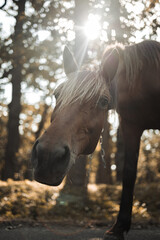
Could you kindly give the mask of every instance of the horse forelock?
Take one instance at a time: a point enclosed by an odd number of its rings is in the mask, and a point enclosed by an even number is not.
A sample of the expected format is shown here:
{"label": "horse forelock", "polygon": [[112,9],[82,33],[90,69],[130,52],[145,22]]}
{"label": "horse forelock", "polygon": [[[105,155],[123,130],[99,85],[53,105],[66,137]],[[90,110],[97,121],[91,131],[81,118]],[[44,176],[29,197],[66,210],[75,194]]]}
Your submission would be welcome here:
{"label": "horse forelock", "polygon": [[85,70],[86,71],[72,73],[68,76],[67,80],[60,85],[55,91],[55,95],[57,94],[58,96],[56,104],[57,105],[59,110],[70,104],[77,102],[81,104],[84,102],[85,103],[90,101],[93,99],[98,99],[102,94],[106,95],[109,100],[110,96],[109,91],[105,82],[105,81],[100,73],[100,70],[95,71],[91,71]]}

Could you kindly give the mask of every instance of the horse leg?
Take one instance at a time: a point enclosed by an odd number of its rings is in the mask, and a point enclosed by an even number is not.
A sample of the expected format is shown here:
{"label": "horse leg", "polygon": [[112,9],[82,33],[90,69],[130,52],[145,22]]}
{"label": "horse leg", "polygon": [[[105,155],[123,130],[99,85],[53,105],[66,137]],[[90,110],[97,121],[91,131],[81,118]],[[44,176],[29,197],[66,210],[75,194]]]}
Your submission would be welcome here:
{"label": "horse leg", "polygon": [[125,157],[123,173],[123,185],[122,194],[121,198],[120,209],[116,223],[113,226],[110,230],[106,232],[104,236],[104,240],[123,240],[124,238],[124,232],[128,232],[130,228],[131,222],[132,207],[133,199],[133,194],[136,177],[137,170],[137,166],[139,151],[140,139],[142,132],[142,130],[137,128],[137,126],[129,124],[127,124],[122,121],[122,129],[125,147]]}

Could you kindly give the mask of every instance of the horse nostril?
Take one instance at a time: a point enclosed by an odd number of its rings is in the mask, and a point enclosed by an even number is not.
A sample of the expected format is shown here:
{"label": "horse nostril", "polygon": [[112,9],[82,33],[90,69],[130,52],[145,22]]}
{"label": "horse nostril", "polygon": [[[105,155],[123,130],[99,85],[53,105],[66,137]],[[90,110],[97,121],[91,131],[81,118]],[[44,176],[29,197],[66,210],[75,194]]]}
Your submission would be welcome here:
{"label": "horse nostril", "polygon": [[64,146],[65,152],[65,154],[68,154],[69,152],[69,147],[68,146]]}
{"label": "horse nostril", "polygon": [[70,151],[68,146],[64,146],[65,152],[65,158],[66,158],[70,155]]}
{"label": "horse nostril", "polygon": [[47,174],[52,174],[52,175],[58,172],[64,172],[68,165],[70,158],[70,150],[68,146],[66,145],[55,145],[55,146],[52,150],[47,147],[43,144],[37,140],[34,145],[32,151],[31,161],[34,169],[36,170],[36,174],[42,174],[40,175],[46,174],[47,171],[49,173]]}
{"label": "horse nostril", "polygon": [[69,147],[67,146],[60,146],[56,148],[53,152],[54,159],[61,160],[63,160],[64,158],[64,161],[69,154]]}
{"label": "horse nostril", "polygon": [[69,147],[65,145],[60,145],[62,146],[57,146],[52,153],[52,159],[49,159],[52,161],[49,161],[51,172],[52,170],[52,174],[55,174],[55,172],[64,173],[69,163],[70,157],[70,151]]}

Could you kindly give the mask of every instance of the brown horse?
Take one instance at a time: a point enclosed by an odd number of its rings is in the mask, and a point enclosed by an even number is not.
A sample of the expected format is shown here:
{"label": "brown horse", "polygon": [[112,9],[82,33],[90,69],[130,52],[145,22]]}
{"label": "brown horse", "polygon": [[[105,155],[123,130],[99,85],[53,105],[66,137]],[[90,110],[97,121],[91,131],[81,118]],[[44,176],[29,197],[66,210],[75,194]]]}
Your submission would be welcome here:
{"label": "brown horse", "polygon": [[115,108],[120,116],[120,120],[125,146],[125,160],[123,176],[123,187],[119,214],[116,222],[112,228],[105,233],[104,239],[113,239],[120,240],[124,239],[124,232],[128,232],[130,228],[133,197],[133,191],[136,177],[140,140],[142,133],[145,129],[160,129],[160,43],[148,40],[141,43],[125,47],[120,45],[116,45],[109,48],[104,53],[100,67],[95,71],[78,71],[77,65],[73,57],[67,47],[64,51],[64,67],[68,80],[59,86],[55,93],[57,103],[51,118],[51,124],[41,137],[35,143],[32,152],[32,161],[34,169],[34,175],[36,180],[42,183],[54,186],[60,184],[63,179],[79,155],[87,155],[94,151],[102,130],[108,109]]}

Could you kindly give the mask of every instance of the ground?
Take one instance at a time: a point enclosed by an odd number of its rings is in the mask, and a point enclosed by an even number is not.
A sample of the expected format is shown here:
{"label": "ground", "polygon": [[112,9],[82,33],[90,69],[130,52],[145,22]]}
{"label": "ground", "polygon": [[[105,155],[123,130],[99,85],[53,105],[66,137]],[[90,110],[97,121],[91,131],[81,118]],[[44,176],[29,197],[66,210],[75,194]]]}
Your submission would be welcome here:
{"label": "ground", "polygon": [[[98,240],[102,240],[106,227],[102,226],[92,225],[89,226],[66,223],[41,222],[27,222],[21,221],[17,222],[13,221],[11,222],[4,222],[0,224],[0,239],[7,240],[45,240]],[[145,229],[136,227],[132,228],[131,230],[125,238],[127,240],[160,240],[160,228],[151,226]]]}
{"label": "ground", "polygon": [[[0,181],[0,239],[7,240],[42,240],[66,240],[70,239],[75,240],[101,240],[105,231],[114,223],[119,209],[119,205],[121,189],[121,185],[97,185],[93,184],[88,186],[88,192],[86,197],[79,191],[73,189],[73,191],[65,190],[64,192],[63,186],[55,188],[43,185],[36,182],[32,182],[27,180],[23,181],[15,181],[9,180],[5,182]],[[160,240],[160,187],[155,183],[138,185],[135,190],[133,209],[133,221],[132,228],[126,238],[128,240]]]}

